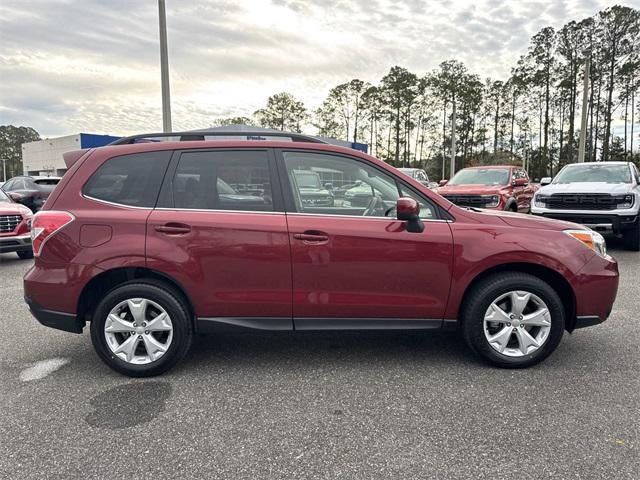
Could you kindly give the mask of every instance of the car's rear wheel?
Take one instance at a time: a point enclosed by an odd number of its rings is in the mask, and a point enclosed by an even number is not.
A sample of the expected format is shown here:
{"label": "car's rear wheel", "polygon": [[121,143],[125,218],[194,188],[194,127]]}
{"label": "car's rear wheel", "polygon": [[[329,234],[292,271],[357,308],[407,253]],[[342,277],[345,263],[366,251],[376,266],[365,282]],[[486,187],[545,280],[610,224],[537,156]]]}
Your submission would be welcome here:
{"label": "car's rear wheel", "polygon": [[187,307],[175,292],[158,284],[135,281],[120,286],[110,291],[101,301],[95,311],[91,325],[91,334],[92,342],[100,358],[109,366],[120,373],[133,377],[144,377],[158,375],[170,369],[183,358],[191,345],[193,333]]}
{"label": "car's rear wheel", "polygon": [[640,251],[640,218],[637,222],[637,225],[630,230],[624,233],[624,241],[627,248],[632,251]]}
{"label": "car's rear wheel", "polygon": [[27,250],[29,251],[20,251],[16,252],[19,258],[24,260],[29,259],[33,259],[34,257],[33,251],[31,250]]}
{"label": "car's rear wheel", "polygon": [[487,277],[474,286],[466,298],[461,312],[462,330],[465,340],[472,349],[494,365],[509,368],[519,368],[531,366],[543,360],[553,352],[561,340],[565,325],[565,313],[563,305],[558,295],[551,286],[539,278],[528,274],[517,272],[504,272]]}

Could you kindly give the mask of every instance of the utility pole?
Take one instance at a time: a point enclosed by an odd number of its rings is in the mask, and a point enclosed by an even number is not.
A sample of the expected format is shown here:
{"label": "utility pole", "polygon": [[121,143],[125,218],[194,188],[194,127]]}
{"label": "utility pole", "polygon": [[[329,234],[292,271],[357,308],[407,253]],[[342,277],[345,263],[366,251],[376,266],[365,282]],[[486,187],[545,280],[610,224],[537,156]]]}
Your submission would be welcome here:
{"label": "utility pole", "polygon": [[160,57],[161,67],[161,82],[162,102],[163,132],[167,133],[172,131],[171,118],[170,93],[169,78],[168,59],[167,36],[165,0],[158,0],[159,16]]}
{"label": "utility pole", "polygon": [[451,150],[451,154],[450,179],[454,177],[455,171],[456,144],[456,106],[455,93],[453,99],[452,124],[452,129]]}
{"label": "utility pole", "polygon": [[3,168],[3,182],[5,182],[7,181],[6,174],[6,159],[4,159],[4,158],[0,160],[2,160]]}
{"label": "utility pole", "polygon": [[590,72],[591,52],[587,50],[585,52],[585,63],[583,87],[583,96],[581,118],[581,129],[579,143],[578,162],[583,163],[585,158],[586,136],[588,109],[588,98],[589,80]]}

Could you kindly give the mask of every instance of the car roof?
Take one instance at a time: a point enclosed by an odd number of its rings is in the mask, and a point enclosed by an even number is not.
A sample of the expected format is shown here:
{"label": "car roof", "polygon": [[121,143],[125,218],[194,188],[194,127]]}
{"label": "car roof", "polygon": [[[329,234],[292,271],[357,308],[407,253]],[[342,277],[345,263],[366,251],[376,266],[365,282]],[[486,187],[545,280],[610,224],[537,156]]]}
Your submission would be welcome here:
{"label": "car roof", "polygon": [[479,166],[467,167],[463,169],[502,169],[519,168],[523,168],[518,166],[512,165],[488,165],[486,166]]}
{"label": "car roof", "polygon": [[50,179],[57,180],[61,180],[62,178],[63,177],[53,176],[37,176],[21,175],[17,175],[7,180],[7,181],[12,180],[18,178],[26,178],[35,180]]}
{"label": "car roof", "polygon": [[365,158],[377,162],[384,162],[360,151],[351,148],[325,143],[316,143],[296,141],[264,140],[249,140],[227,139],[223,140],[206,140],[150,142],[116,145],[109,145],[93,149],[109,156],[113,156],[154,151],[175,150],[218,149],[229,149],[276,148],[288,150],[306,150],[323,151]]}
{"label": "car roof", "polygon": [[610,166],[628,166],[632,163],[631,162],[619,161],[609,161],[605,162],[588,162],[574,163],[566,165],[566,167],[582,166],[587,165]]}

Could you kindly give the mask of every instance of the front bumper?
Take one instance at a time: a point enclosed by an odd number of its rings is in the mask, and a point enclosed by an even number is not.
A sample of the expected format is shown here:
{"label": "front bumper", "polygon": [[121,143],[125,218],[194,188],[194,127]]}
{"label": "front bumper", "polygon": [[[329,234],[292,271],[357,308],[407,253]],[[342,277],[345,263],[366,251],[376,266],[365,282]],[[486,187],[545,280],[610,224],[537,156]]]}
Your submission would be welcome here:
{"label": "front bumper", "polygon": [[0,237],[0,253],[6,253],[22,251],[29,251],[32,249],[31,238],[30,234],[25,235],[3,237]]}
{"label": "front bumper", "polygon": [[577,223],[585,226],[601,233],[607,233],[620,234],[627,230],[629,230],[636,226],[639,220],[639,216],[637,212],[628,214],[621,214],[602,211],[597,213],[593,212],[574,212],[556,211],[548,209],[542,209],[538,208],[532,208],[532,214],[549,218]]}
{"label": "front bumper", "polygon": [[29,308],[32,315],[43,325],[52,328],[79,334],[83,332],[84,323],[79,320],[76,315],[67,313],[48,310],[43,308],[36,302],[25,296],[25,301]]}
{"label": "front bumper", "polygon": [[574,290],[576,302],[576,315],[575,322],[569,329],[588,327],[602,323],[610,316],[617,294],[619,281],[618,264],[613,258],[594,255],[592,259],[579,271],[574,280]]}

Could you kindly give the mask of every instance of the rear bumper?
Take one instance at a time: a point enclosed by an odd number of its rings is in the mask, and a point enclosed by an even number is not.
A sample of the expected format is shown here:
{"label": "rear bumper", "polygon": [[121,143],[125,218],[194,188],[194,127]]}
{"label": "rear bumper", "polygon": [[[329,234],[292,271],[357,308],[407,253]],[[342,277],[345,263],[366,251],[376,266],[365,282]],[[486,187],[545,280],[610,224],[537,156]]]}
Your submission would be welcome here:
{"label": "rear bumper", "polygon": [[67,313],[48,310],[43,308],[36,302],[25,296],[25,301],[29,308],[31,313],[42,325],[56,329],[79,334],[83,332],[84,323],[79,320],[76,315]]}
{"label": "rear bumper", "polygon": [[22,251],[30,251],[32,248],[31,242],[31,238],[30,233],[26,235],[13,236],[5,237],[0,237],[0,253],[6,253]]}

